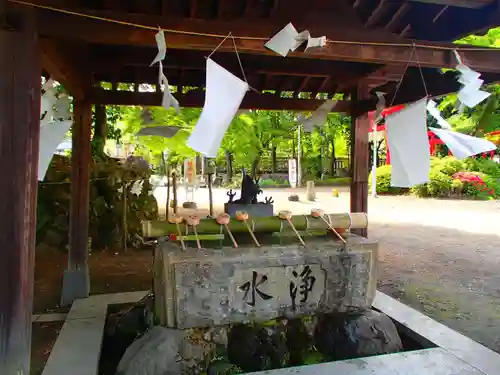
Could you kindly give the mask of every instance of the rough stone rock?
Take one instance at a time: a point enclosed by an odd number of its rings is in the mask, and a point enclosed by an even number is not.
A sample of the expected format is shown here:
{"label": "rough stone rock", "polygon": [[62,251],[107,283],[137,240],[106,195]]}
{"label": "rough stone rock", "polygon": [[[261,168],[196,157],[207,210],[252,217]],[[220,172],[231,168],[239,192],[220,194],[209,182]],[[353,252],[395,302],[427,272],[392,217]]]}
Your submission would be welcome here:
{"label": "rough stone rock", "polygon": [[284,327],[281,323],[272,328],[239,324],[232,327],[228,336],[228,345],[227,349],[229,362],[234,364],[246,372],[259,371],[280,368],[285,366],[288,352],[286,344],[286,337]]}
{"label": "rough stone rock", "polygon": [[384,314],[372,310],[368,310],[360,313],[342,314],[335,314],[325,315],[320,318],[315,330],[315,343],[318,350],[329,360],[342,360],[368,356],[393,353],[401,351],[403,347],[400,337],[394,324],[389,317]]}
{"label": "rough stone rock", "polygon": [[180,348],[185,337],[185,332],[180,330],[170,329],[159,326],[155,326],[132,344],[126,351],[119,364],[117,370],[116,375],[181,375],[181,367],[179,354]]}

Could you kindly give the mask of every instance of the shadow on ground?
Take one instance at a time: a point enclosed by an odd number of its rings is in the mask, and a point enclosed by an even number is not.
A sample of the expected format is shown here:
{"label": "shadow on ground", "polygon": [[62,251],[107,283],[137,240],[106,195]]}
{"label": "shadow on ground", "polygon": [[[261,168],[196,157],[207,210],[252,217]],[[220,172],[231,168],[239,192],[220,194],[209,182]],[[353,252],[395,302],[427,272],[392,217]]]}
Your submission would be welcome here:
{"label": "shadow on ground", "polygon": [[452,229],[411,224],[385,224],[371,223],[369,230],[369,237],[380,241],[379,289],[435,319],[496,351],[500,352],[500,260],[500,236],[471,233]]}

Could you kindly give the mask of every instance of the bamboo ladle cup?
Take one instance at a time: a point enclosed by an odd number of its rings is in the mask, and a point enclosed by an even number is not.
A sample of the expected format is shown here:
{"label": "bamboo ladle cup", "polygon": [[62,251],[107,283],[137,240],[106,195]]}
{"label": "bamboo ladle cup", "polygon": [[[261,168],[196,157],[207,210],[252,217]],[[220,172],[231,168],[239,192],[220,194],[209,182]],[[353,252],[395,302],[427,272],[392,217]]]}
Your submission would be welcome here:
{"label": "bamboo ladle cup", "polygon": [[172,214],[174,215],[168,217],[168,221],[172,224],[176,224],[176,226],[180,241],[182,250],[186,250],[186,247],[184,242],[182,233],[179,224],[183,222],[183,218],[182,217],[175,214]]}
{"label": "bamboo ladle cup", "polygon": [[245,211],[237,211],[235,214],[235,218],[239,221],[243,221],[246,226],[251,236],[257,247],[261,247],[261,246],[253,232],[249,225],[247,221],[249,217],[249,214]]}
{"label": "bamboo ladle cup", "polygon": [[338,238],[339,240],[345,244],[347,243],[345,239],[341,236],[333,226],[325,219],[323,210],[318,209],[312,209],[311,212],[311,216],[317,218],[321,218]]}
{"label": "bamboo ladle cup", "polygon": [[200,221],[200,217],[195,215],[191,215],[186,218],[186,223],[191,226],[193,227],[193,229],[195,236],[197,244],[198,249],[201,249],[201,246],[197,231],[196,226],[199,225]]}
{"label": "bamboo ladle cup", "polygon": [[299,240],[303,246],[307,246],[306,245],[304,241],[298,232],[291,220],[292,216],[292,213],[289,211],[281,211],[278,213],[278,217],[282,220],[286,220],[287,221]]}
{"label": "bamboo ladle cup", "polygon": [[216,222],[220,225],[224,226],[228,234],[232,241],[235,248],[238,248],[238,245],[233,235],[228,226],[228,225],[230,221],[230,215],[226,213],[222,213],[216,217]]}

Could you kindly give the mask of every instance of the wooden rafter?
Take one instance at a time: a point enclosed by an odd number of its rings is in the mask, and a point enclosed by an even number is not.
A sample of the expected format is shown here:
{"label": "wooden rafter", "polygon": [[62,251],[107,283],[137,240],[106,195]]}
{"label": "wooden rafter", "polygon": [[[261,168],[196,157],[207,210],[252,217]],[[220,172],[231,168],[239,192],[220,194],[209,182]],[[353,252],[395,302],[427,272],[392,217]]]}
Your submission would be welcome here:
{"label": "wooden rafter", "polygon": [[91,86],[91,82],[88,79],[88,74],[74,57],[75,57],[66,47],[65,45],[46,39],[42,39],[40,42],[42,53],[42,66],[44,70],[48,72],[51,77],[62,84],[64,88],[76,98],[83,98],[85,91]]}
{"label": "wooden rafter", "polygon": [[190,18],[194,18],[196,17],[197,9],[197,0],[190,0]]}
{"label": "wooden rafter", "polygon": [[305,88],[309,82],[311,78],[310,76],[305,76],[307,77],[302,78],[302,80],[298,88],[294,92],[294,97],[298,97],[298,96]]}
{"label": "wooden rafter", "polygon": [[388,4],[387,0],[380,0],[379,4],[377,6],[365,23],[364,27],[369,28],[375,26],[380,20],[383,16],[386,11],[387,4]]}
{"label": "wooden rafter", "polygon": [[389,22],[386,24],[385,29],[389,30],[390,31],[394,31],[399,25],[404,16],[407,14],[411,7],[411,5],[409,2],[405,2],[400,5],[398,9],[394,14]]}
{"label": "wooden rafter", "polygon": [[[66,37],[81,37],[90,42],[120,45],[132,44],[139,45],[154,45],[154,35],[152,31],[131,28],[103,23],[99,23],[100,27],[96,27],[96,21],[78,18],[56,17],[60,22],[48,22],[49,17],[39,25],[42,35],[60,36],[60,29],[64,28]],[[298,51],[290,54],[295,57],[382,64],[399,64],[408,62],[412,53],[411,43],[420,44],[416,41],[408,41],[408,46],[378,44],[374,45],[364,45],[360,43],[343,44],[329,43],[326,47],[312,50],[306,53]],[[192,48],[209,51],[216,47],[221,40],[217,38],[193,35],[168,34],[167,37],[170,48],[187,49]],[[450,67],[452,49],[457,45],[442,43],[425,43],[437,46],[446,46],[451,50],[442,50],[417,47],[421,66],[438,67]],[[489,51],[467,51],[468,61],[471,68],[481,71],[498,71],[500,68],[497,62],[499,51],[493,49]],[[272,52],[264,47],[264,41],[259,40],[237,39],[236,44],[240,53],[277,56]],[[248,36],[258,34],[262,25],[257,23],[247,31]],[[220,46],[219,51],[233,52],[233,46],[229,43]],[[398,40],[398,44],[404,41]]]}
{"label": "wooden rafter", "polygon": [[496,0],[409,0],[415,2],[436,4],[447,5],[456,7],[473,8],[475,9],[484,7],[493,3]]}
{"label": "wooden rafter", "polygon": [[446,5],[441,8],[431,22],[436,23],[446,11],[449,7],[449,5]]}

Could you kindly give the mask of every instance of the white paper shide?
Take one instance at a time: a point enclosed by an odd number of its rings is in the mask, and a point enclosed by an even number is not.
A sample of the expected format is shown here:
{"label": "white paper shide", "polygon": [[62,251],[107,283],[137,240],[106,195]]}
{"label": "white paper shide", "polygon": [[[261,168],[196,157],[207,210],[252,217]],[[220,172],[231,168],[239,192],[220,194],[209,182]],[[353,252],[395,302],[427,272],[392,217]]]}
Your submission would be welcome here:
{"label": "white paper shide", "polygon": [[269,40],[265,45],[265,47],[284,57],[286,57],[289,52],[293,52],[304,43],[306,43],[306,50],[316,47],[324,47],[326,44],[326,36],[318,37],[311,37],[310,31],[306,30],[299,33],[293,25],[292,23],[289,23]]}
{"label": "white paper shide", "polygon": [[386,132],[388,147],[391,153],[392,174],[391,175],[391,186],[398,187],[411,187],[415,185],[424,183],[429,181],[430,163],[430,152],[426,120],[427,111],[426,107],[427,103],[427,99],[425,98],[410,105],[404,109],[391,115],[386,118]]}
{"label": "white paper shide", "polygon": [[472,156],[495,150],[496,150],[496,145],[488,140],[471,136],[446,129],[430,128],[446,145],[453,155],[460,160]]}
{"label": "white paper shide", "polygon": [[207,59],[206,68],[206,93],[204,106],[200,117],[193,131],[188,140],[188,146],[207,157],[216,157],[225,133],[239,108],[244,97],[249,88],[248,84],[231,73],[210,59]]}

